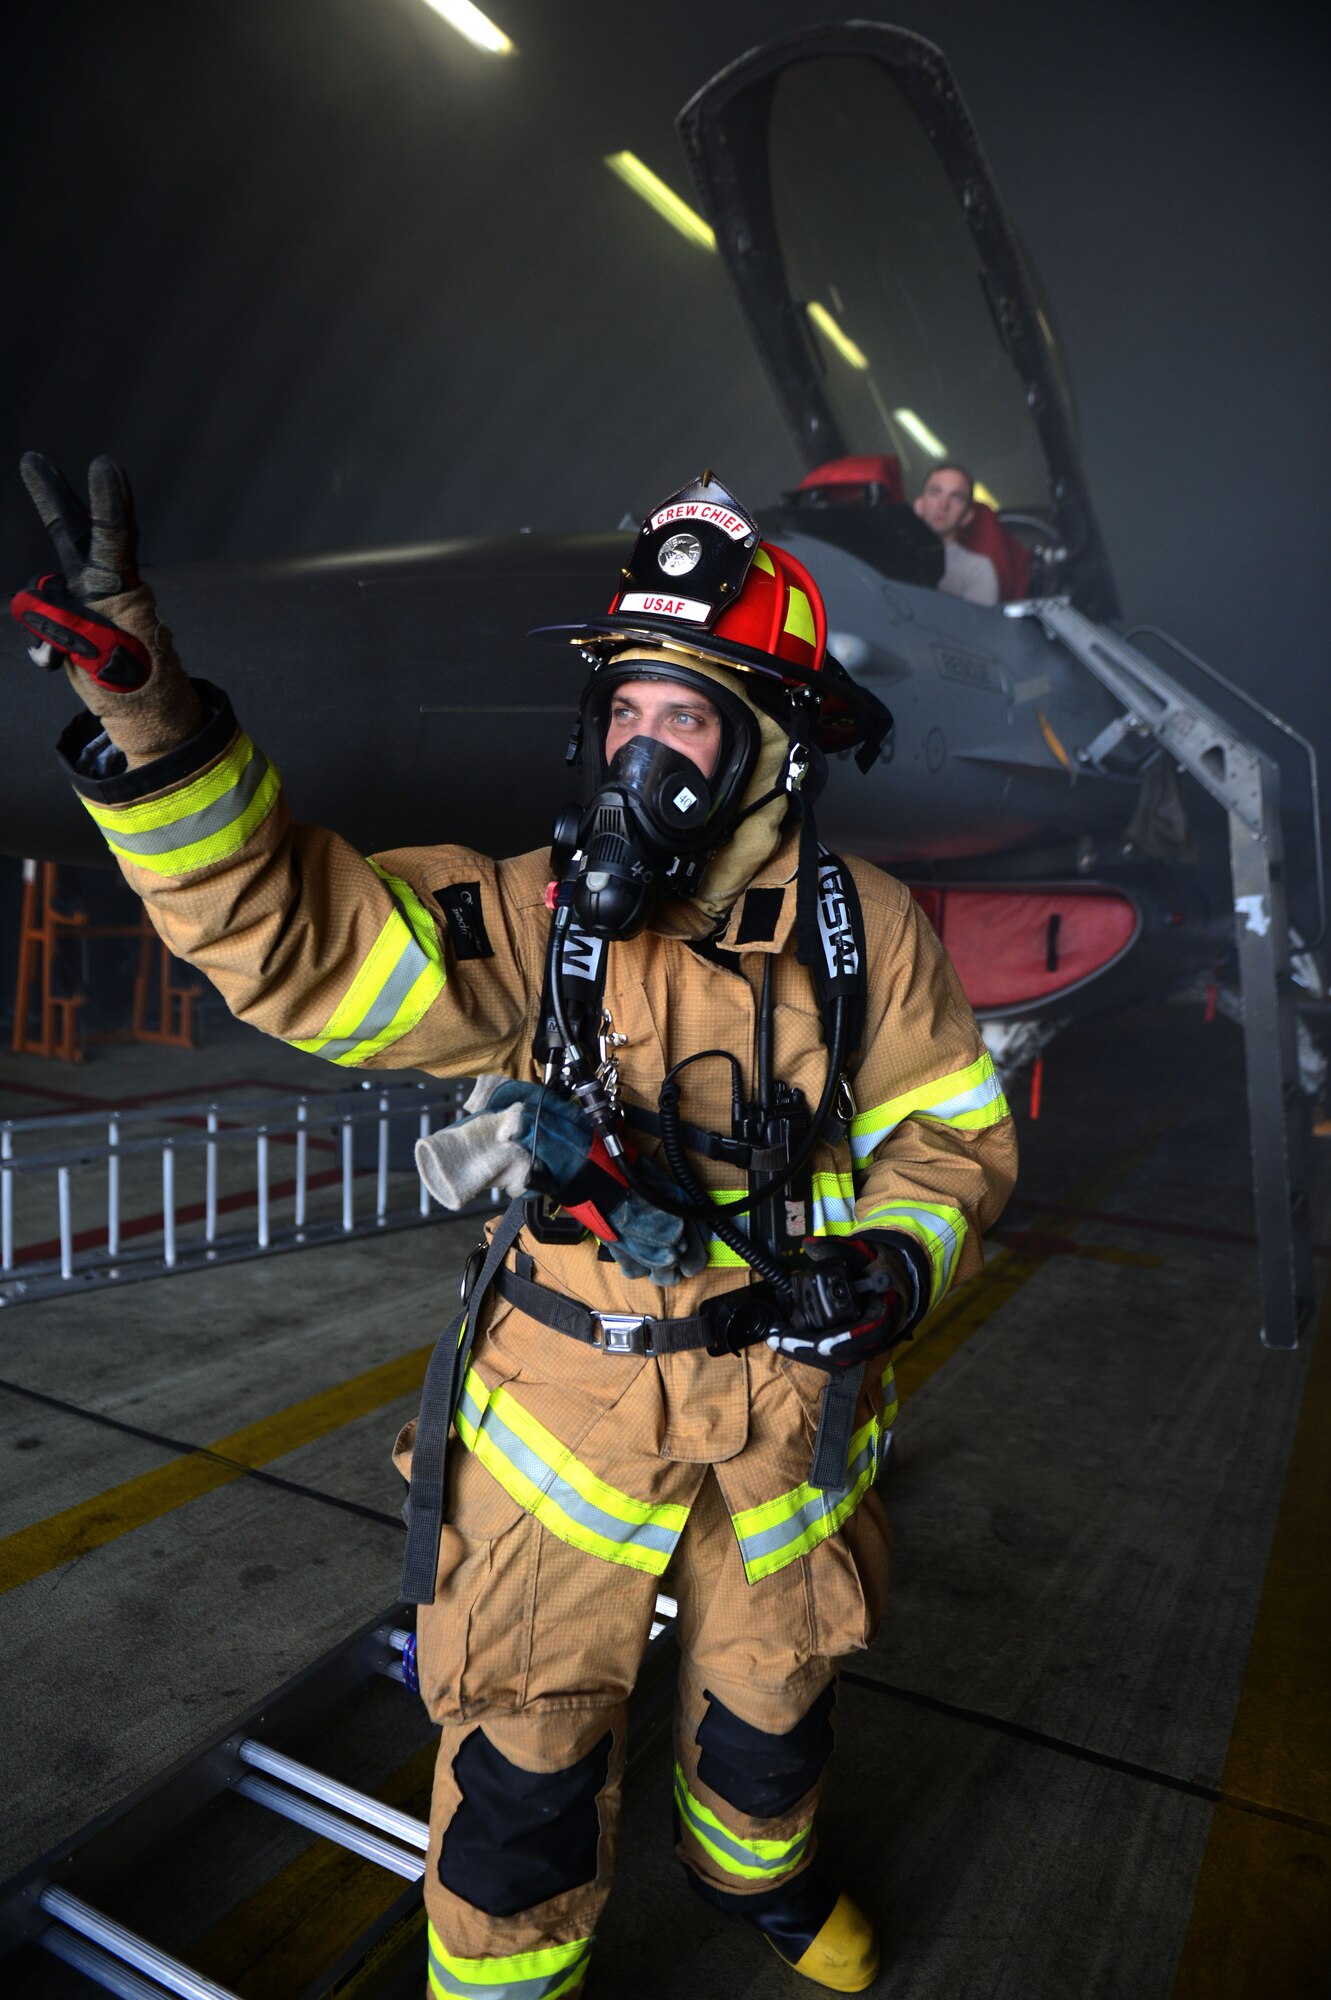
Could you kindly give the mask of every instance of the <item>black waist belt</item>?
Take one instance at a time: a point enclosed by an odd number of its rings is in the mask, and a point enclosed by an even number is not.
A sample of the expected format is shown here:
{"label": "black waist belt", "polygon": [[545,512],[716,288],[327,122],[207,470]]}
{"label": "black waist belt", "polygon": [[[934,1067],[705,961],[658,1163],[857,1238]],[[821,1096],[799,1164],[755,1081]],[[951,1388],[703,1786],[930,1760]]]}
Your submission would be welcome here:
{"label": "black waist belt", "polygon": [[657,1319],[645,1315],[595,1311],[560,1293],[522,1277],[506,1266],[496,1272],[492,1289],[531,1318],[570,1337],[608,1353],[640,1356],[709,1348],[718,1353],[734,1351],[730,1345],[715,1345],[720,1330],[716,1311],[681,1318]]}
{"label": "black waist belt", "polygon": [[[778,1323],[761,1287],[750,1287],[712,1300],[702,1314],[661,1320],[644,1315],[599,1312],[501,1266],[493,1275],[490,1289],[538,1322],[607,1353],[643,1356],[702,1349],[716,1356],[736,1352],[766,1338]],[[822,1397],[809,1484],[822,1490],[842,1491],[848,1483],[847,1466],[855,1412],[865,1370],[861,1364],[831,1377]]]}
{"label": "black waist belt", "polygon": [[607,1353],[646,1356],[701,1349],[714,1356],[733,1354],[766,1339],[782,1325],[765,1286],[754,1285],[710,1299],[701,1312],[693,1316],[663,1319],[644,1315],[597,1311],[539,1284],[504,1265],[495,1275],[491,1288],[530,1317],[558,1331]]}

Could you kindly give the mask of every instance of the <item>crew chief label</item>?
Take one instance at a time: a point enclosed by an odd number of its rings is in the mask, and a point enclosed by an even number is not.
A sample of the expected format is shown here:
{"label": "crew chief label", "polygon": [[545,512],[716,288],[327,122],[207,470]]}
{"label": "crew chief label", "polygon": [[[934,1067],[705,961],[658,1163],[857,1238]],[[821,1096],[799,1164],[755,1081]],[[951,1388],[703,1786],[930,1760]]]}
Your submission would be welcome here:
{"label": "crew chief label", "polygon": [[719,528],[732,540],[738,540],[755,533],[754,524],[728,508],[698,501],[685,501],[664,507],[650,517],[650,529],[655,530],[671,522],[695,520],[706,522]]}

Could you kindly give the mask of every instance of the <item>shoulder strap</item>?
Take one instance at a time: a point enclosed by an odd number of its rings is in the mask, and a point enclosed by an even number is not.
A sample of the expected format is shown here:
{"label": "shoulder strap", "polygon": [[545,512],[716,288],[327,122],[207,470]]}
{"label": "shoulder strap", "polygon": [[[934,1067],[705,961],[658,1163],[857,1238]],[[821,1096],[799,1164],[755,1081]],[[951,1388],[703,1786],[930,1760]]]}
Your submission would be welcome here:
{"label": "shoulder strap", "polygon": [[851,1070],[858,1056],[865,1028],[867,989],[867,951],[862,905],[854,879],[845,863],[819,843],[811,809],[806,804],[801,829],[797,886],[797,956],[811,973],[822,1022],[825,1042],[830,1044],[833,1010],[838,999],[847,1001],[844,1066]]}
{"label": "shoulder strap", "polygon": [[407,1538],[400,1594],[404,1601],[427,1605],[434,1600],[445,1495],[445,1472],[449,1432],[487,1292],[523,1224],[526,1194],[515,1197],[497,1227],[480,1272],[463,1305],[438,1341],[426,1372],[417,1425],[407,1515]]}

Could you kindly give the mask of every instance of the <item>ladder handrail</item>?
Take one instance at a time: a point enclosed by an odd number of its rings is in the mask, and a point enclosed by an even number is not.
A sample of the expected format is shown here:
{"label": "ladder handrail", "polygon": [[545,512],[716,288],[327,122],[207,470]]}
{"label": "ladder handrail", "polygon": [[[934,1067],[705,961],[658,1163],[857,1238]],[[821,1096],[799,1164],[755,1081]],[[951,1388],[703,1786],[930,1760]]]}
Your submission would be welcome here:
{"label": "ladder handrail", "polygon": [[1301,1108],[1280,798],[1281,765],[1125,637],[1092,621],[1061,597],[1007,605],[1005,616],[1035,618],[1049,638],[1060,642],[1123,707],[1124,714],[1076,752],[1081,762],[1094,762],[1132,729],[1145,730],[1227,812],[1235,947],[1239,964],[1264,1345],[1294,1349],[1314,1309],[1315,1287],[1308,1191],[1308,1121]]}
{"label": "ladder handrail", "polygon": [[1326,932],[1328,917],[1324,870],[1319,765],[1314,743],[1286,721],[1163,628],[1147,623],[1133,625],[1122,636],[1131,644],[1141,635],[1155,638],[1207,676],[1294,743],[1304,752],[1309,764],[1309,782],[1314,831],[1319,927],[1315,937],[1301,942],[1301,950],[1312,951],[1320,944]]}

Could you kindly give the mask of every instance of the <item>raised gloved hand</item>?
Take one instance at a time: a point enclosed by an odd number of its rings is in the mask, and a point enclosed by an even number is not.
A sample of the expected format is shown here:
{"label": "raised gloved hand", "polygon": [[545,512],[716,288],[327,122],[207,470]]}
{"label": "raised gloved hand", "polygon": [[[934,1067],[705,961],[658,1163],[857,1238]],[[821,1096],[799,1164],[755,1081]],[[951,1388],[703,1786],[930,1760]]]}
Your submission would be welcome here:
{"label": "raised gloved hand", "polygon": [[902,1325],[913,1305],[916,1282],[904,1256],[869,1235],[805,1239],[802,1248],[804,1267],[793,1274],[798,1302],[790,1330],[768,1336],[768,1346],[801,1361],[833,1371],[855,1366],[886,1352],[903,1337]]}
{"label": "raised gloved hand", "polygon": [[[455,1210],[493,1185],[512,1195],[529,1188],[553,1196],[602,1240],[625,1275],[669,1286],[706,1268],[708,1246],[701,1227],[643,1201],[626,1187],[598,1142],[582,1107],[533,1083],[484,1076],[468,1098],[464,1119],[416,1143],[416,1161],[425,1187],[443,1205]],[[671,1183],[640,1157],[636,1163],[640,1178],[668,1189]]]}
{"label": "raised gloved hand", "polygon": [[84,506],[57,468],[37,453],[24,454],[20,469],[27,490],[53,542],[60,570],[36,577],[12,598],[12,613],[37,644],[29,649],[36,662],[53,670],[63,662],[72,685],[134,769],[166,753],[197,729],[203,716],[198,695],[177,661],[169,630],[160,623],[152,590],[140,581],[135,566],[136,535],[131,496],[125,474],[108,456],[95,459],[89,469],[89,506]]}

